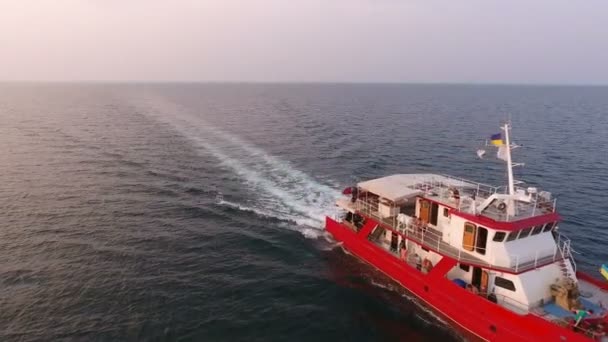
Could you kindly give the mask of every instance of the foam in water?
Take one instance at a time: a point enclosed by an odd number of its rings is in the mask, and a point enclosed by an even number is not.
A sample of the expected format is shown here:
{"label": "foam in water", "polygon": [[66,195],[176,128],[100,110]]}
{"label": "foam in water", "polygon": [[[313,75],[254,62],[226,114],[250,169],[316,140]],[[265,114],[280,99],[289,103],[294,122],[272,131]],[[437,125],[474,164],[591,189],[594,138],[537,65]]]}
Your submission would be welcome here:
{"label": "foam in water", "polygon": [[229,201],[223,200],[221,200],[216,203],[221,206],[225,206],[239,210],[249,212],[251,212],[259,216],[264,217],[273,217],[273,213],[272,213],[258,209],[249,207],[236,203]]}
{"label": "foam in water", "polygon": [[316,181],[306,174],[293,168],[290,164],[271,155],[259,148],[235,136],[210,125],[201,118],[185,114],[174,106],[171,111],[171,115],[159,113],[148,113],[160,121],[169,125],[203,150],[210,153],[220,161],[221,165],[231,170],[247,183],[250,188],[258,194],[258,199],[254,207],[220,199],[217,204],[228,206],[240,210],[251,212],[264,217],[272,217],[288,221],[295,222],[297,226],[290,228],[300,232],[307,238],[317,238],[323,235],[322,228],[325,215],[335,212],[335,199],[339,196],[339,192],[333,188]]}

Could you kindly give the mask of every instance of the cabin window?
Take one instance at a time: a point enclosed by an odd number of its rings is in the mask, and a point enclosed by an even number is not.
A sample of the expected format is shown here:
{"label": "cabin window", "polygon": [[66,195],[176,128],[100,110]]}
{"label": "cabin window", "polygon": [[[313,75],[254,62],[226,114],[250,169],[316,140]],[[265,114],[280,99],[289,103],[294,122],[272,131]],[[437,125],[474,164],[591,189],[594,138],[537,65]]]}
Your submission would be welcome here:
{"label": "cabin window", "polygon": [[516,231],[509,233],[509,234],[506,241],[508,242],[517,239],[517,236],[519,232],[517,231]]}
{"label": "cabin window", "polygon": [[443,211],[443,216],[445,217],[449,217],[449,210],[448,208],[444,208]]}
{"label": "cabin window", "polygon": [[415,203],[406,203],[400,207],[400,213],[402,213],[408,216],[412,217],[416,215],[415,208],[416,210]]}
{"label": "cabin window", "polygon": [[547,232],[553,229],[553,228],[555,224],[554,222],[550,222],[552,223],[547,223],[544,228],[543,231],[543,232]]}
{"label": "cabin window", "polygon": [[427,252],[431,251],[429,249],[424,247],[425,246],[421,246],[421,249]]}
{"label": "cabin window", "polygon": [[516,289],[514,283],[510,280],[497,276],[496,276],[494,281],[494,285],[511,291],[516,291]]}
{"label": "cabin window", "polygon": [[431,209],[430,224],[434,225],[435,226],[437,225],[438,217],[439,207],[437,203],[432,203],[431,205]]}
{"label": "cabin window", "polygon": [[532,227],[528,227],[530,228],[526,228],[520,231],[520,233],[518,237],[519,239],[524,238],[526,238],[530,233],[532,229]]}
{"label": "cabin window", "polygon": [[532,231],[531,235],[536,235],[542,232],[544,226],[542,225],[537,225],[539,226],[535,226]]}
{"label": "cabin window", "polygon": [[460,269],[466,272],[469,272],[470,270],[470,266],[465,264],[460,263],[459,266]]}
{"label": "cabin window", "polygon": [[501,231],[497,232],[496,232],[493,238],[493,241],[496,242],[502,242],[504,239],[506,235],[506,233],[504,232],[499,232]]}

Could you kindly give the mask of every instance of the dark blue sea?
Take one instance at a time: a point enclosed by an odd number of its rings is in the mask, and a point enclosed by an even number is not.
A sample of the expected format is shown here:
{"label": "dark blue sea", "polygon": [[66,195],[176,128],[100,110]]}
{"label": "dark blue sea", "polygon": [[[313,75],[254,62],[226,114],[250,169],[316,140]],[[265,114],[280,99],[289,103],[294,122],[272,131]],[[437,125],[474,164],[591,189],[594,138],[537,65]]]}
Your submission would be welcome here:
{"label": "dark blue sea", "polygon": [[524,147],[514,151],[514,159],[526,165],[516,169],[516,178],[554,193],[563,221],[559,229],[573,240],[579,267],[599,276],[597,265],[608,261],[608,151],[608,87],[429,85],[259,84],[0,84],[0,341],[460,341],[459,334],[380,273],[344,252],[322,232],[324,215],[335,213],[333,202],[343,188],[358,181],[395,173],[429,172],[450,174],[499,185],[506,182],[504,163],[489,156],[480,161],[475,152],[504,119],[512,120],[514,140]]}

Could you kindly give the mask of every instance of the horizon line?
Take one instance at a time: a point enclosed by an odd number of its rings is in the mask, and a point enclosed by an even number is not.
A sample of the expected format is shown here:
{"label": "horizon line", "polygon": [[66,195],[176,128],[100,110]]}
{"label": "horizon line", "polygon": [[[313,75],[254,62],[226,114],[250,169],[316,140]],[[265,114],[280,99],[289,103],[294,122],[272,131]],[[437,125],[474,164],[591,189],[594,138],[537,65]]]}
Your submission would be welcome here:
{"label": "horizon line", "polygon": [[14,84],[18,83],[39,84],[236,84],[283,85],[384,85],[450,85],[483,86],[531,86],[566,87],[570,86],[589,87],[607,87],[608,83],[553,83],[531,82],[455,82],[447,81],[443,82],[427,81],[268,81],[246,80],[241,81],[229,80],[224,81],[218,80],[0,80],[0,84]]}

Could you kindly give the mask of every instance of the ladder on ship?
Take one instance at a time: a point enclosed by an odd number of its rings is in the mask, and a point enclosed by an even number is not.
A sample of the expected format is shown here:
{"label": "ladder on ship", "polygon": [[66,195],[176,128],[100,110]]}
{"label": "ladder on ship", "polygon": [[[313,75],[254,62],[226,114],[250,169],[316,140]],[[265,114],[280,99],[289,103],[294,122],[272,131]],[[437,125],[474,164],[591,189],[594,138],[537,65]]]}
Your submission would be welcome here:
{"label": "ladder on ship", "polygon": [[574,251],[571,247],[571,240],[566,237],[562,234],[558,233],[557,240],[557,247],[559,251],[562,258],[559,262],[560,271],[565,279],[573,279],[574,274],[571,274],[570,269],[567,264],[569,260],[571,263],[573,272],[576,273],[576,264],[572,252]]}

